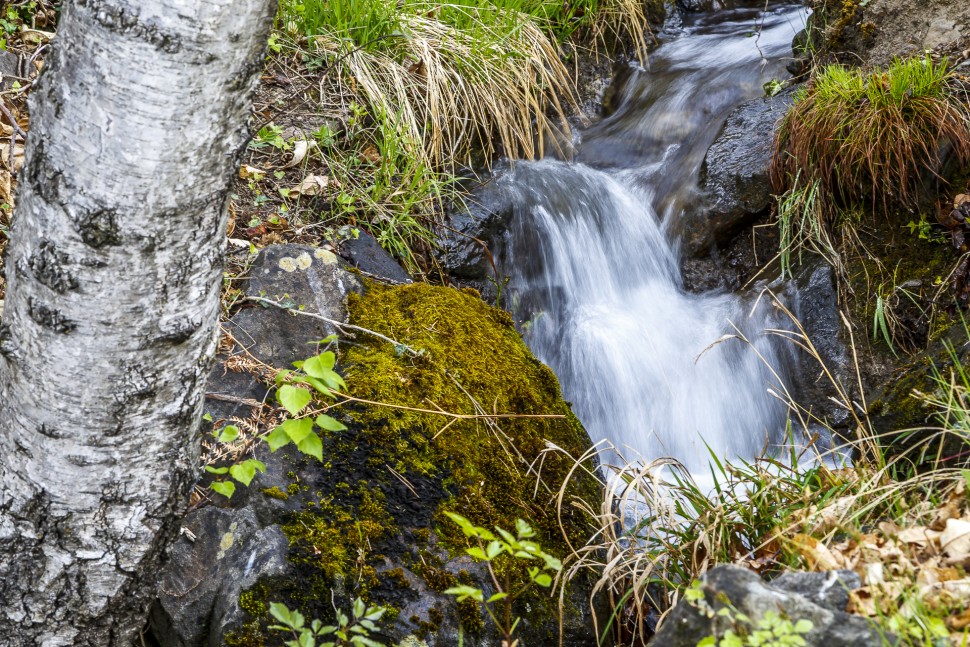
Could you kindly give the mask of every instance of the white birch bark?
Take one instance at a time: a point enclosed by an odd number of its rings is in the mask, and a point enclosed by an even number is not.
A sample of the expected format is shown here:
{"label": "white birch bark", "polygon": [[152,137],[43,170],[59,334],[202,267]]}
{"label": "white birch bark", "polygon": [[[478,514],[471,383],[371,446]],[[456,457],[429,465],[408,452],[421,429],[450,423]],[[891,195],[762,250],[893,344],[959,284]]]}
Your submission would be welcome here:
{"label": "white birch bark", "polygon": [[33,96],[27,161],[21,175],[7,264],[7,293],[0,331],[0,646],[128,645],[141,620],[160,556],[178,528],[178,517],[197,471],[198,427],[206,375],[215,344],[226,221],[224,199],[243,144],[252,91],[261,67],[276,0],[67,0],[51,58]]}

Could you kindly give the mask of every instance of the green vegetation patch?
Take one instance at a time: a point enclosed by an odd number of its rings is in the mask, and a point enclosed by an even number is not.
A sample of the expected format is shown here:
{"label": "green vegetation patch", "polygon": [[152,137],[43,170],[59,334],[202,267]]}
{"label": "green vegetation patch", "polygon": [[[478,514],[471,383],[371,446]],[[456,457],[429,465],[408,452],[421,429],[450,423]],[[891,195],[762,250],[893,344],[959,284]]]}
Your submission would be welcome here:
{"label": "green vegetation patch", "polygon": [[869,73],[837,65],[825,66],[800,94],[781,124],[771,174],[778,195],[794,184],[819,185],[818,200],[822,214],[830,219],[840,210],[866,206],[873,213],[888,214],[907,207],[918,207],[922,184],[940,179],[946,150],[964,167],[970,162],[970,116],[967,108],[952,92],[946,60],[936,63],[927,57],[893,61],[887,70]]}
{"label": "green vegetation patch", "polygon": [[[423,0],[402,0],[393,4],[382,0],[286,0],[281,7],[281,22],[290,33],[303,35],[311,52],[339,66],[345,83],[364,96],[375,114],[395,119],[422,147],[414,153],[424,155],[435,164],[467,159],[472,148],[482,147],[488,160],[498,151],[513,157],[531,157],[542,151],[541,137],[548,126],[561,121],[564,114],[560,100],[572,100],[573,82],[561,59],[558,43],[579,33],[591,32],[601,40],[611,34],[629,38],[643,51],[646,22],[642,3],[625,0],[584,0],[564,3],[547,0],[460,0],[445,4]],[[533,122],[538,121],[540,141],[535,143]],[[493,137],[501,148],[493,148]]]}
{"label": "green vegetation patch", "polygon": [[[326,623],[333,622],[332,596],[345,609],[354,598],[391,608],[383,620],[387,625],[416,596],[406,571],[439,593],[456,586],[476,584],[465,571],[455,571],[448,562],[463,555],[470,541],[445,512],[456,512],[485,527],[515,528],[517,519],[525,519],[535,530],[544,550],[562,559],[570,553],[569,546],[582,547],[594,531],[572,503],[577,497],[595,509],[601,493],[592,462],[579,467],[569,481],[559,525],[557,502],[561,485],[577,465],[561,451],[547,451],[551,444],[578,458],[591,446],[586,432],[561,397],[557,378],[524,346],[507,313],[484,304],[475,292],[418,284],[389,287],[372,282],[364,295],[349,297],[351,323],[395,340],[393,344],[362,333],[342,344],[341,363],[353,402],[330,412],[348,426],[347,430],[322,433],[323,464],[312,461],[292,473],[295,487],[266,491],[266,497],[304,500],[304,506],[281,523],[291,545],[292,574],[259,582],[242,600],[252,619],[228,641],[233,645],[276,644],[278,637],[267,638],[269,602],[279,602]],[[536,590],[516,601],[517,611],[529,624],[556,628],[557,600]],[[496,571],[517,590],[530,580],[527,563],[503,559],[495,562]],[[468,635],[484,630],[482,614],[473,600],[464,600],[454,609]],[[405,618],[417,633],[434,632],[454,600],[443,600],[426,619]],[[496,413],[510,417],[480,417]]]}

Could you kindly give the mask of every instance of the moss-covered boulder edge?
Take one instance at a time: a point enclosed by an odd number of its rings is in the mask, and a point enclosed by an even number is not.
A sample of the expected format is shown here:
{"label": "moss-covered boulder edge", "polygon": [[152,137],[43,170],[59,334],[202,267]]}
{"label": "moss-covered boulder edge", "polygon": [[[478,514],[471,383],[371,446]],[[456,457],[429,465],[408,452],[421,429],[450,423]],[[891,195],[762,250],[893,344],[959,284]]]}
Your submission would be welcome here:
{"label": "moss-covered boulder edge", "polygon": [[[495,628],[471,600],[458,604],[441,592],[462,582],[493,591],[485,570],[463,553],[469,542],[444,512],[457,512],[481,526],[513,529],[519,517],[532,524],[545,551],[566,559],[571,546],[582,547],[595,530],[575,504],[579,499],[596,510],[601,488],[591,462],[576,470],[572,458],[584,455],[591,441],[561,395],[557,377],[527,350],[507,313],[486,305],[474,291],[418,284],[391,286],[371,283],[363,295],[348,296],[350,323],[395,339],[399,346],[362,333],[340,342],[339,362],[352,394],[358,399],[393,404],[400,408],[354,403],[331,410],[349,429],[324,437],[324,463],[294,458],[289,487],[266,489],[263,496],[288,499],[290,512],[279,522],[289,540],[290,573],[284,577],[265,578],[241,595],[240,603],[248,618],[241,628],[226,637],[228,646],[282,645],[283,634],[269,630],[268,602],[281,602],[327,624],[335,619],[334,605],[347,613],[354,598],[388,607],[378,639],[391,644],[441,646],[463,644],[468,646],[497,644]],[[536,589],[517,603],[523,647],[558,643],[560,602],[545,590]],[[587,600],[592,581],[574,580],[562,606],[564,638],[571,645],[596,645]],[[438,409],[459,414],[497,413],[555,417],[484,419],[455,419],[427,412]],[[519,586],[528,578],[523,564],[498,562]],[[562,505],[557,505],[560,487],[571,473]],[[401,344],[421,353],[403,352]]]}

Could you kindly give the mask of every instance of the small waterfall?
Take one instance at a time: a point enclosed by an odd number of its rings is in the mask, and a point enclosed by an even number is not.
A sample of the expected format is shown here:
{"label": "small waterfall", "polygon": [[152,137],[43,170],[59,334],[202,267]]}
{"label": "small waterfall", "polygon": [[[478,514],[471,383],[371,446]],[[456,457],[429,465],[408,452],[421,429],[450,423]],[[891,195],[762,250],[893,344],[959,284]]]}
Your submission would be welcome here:
{"label": "small waterfall", "polygon": [[[779,74],[780,59],[790,53],[789,41],[805,19],[801,6],[784,5],[768,11],[736,10],[696,19],[652,54],[650,71],[636,70],[614,115],[579,135],[578,162],[548,160],[518,164],[497,181],[514,196],[515,216],[504,246],[510,303],[528,344],[560,377],[564,392],[595,442],[606,437],[629,457],[675,456],[693,471],[704,470],[712,453],[719,458],[752,457],[768,444],[781,443],[787,409],[768,390],[776,381],[772,368],[784,376],[791,366],[790,348],[763,331],[780,325],[767,301],[758,304],[724,292],[692,294],[682,288],[676,232],[685,205],[691,200],[704,155],[731,107],[759,95],[762,82]],[[747,32],[760,28],[757,40]]]}

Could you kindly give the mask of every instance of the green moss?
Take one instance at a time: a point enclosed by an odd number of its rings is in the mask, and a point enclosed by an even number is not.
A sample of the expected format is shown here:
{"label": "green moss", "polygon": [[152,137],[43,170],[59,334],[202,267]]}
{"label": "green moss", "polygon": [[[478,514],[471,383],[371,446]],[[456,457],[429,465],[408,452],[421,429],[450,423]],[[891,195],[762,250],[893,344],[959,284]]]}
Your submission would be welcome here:
{"label": "green moss", "polygon": [[385,534],[394,531],[394,524],[387,512],[383,493],[362,483],[352,493],[358,502],[357,506],[343,506],[334,504],[332,497],[317,502],[313,509],[295,514],[281,527],[295,549],[291,557],[292,562],[312,566],[327,578],[346,577],[356,577],[364,590],[375,580],[375,569],[369,562],[368,555]]}
{"label": "green moss", "polygon": [[283,501],[287,501],[290,495],[284,492],[277,486],[274,486],[270,488],[266,488],[262,490],[265,495],[272,498]]}
{"label": "green moss", "polygon": [[[512,528],[517,517],[527,518],[536,525],[547,543],[561,536],[549,503],[573,462],[550,453],[543,466],[544,487],[540,485],[538,498],[534,498],[535,476],[528,474],[530,466],[550,442],[579,457],[588,446],[588,437],[560,394],[558,381],[550,369],[535,359],[523,344],[508,313],[489,307],[472,293],[422,284],[392,287],[371,284],[365,296],[350,296],[349,307],[354,324],[380,332],[412,348],[422,349],[425,355],[415,358],[400,353],[388,342],[355,346],[346,351],[347,379],[358,397],[423,410],[438,408],[467,416],[482,411],[516,414],[561,416],[557,418],[506,419],[499,421],[499,430],[483,420],[459,420],[420,411],[375,407],[357,408],[353,414],[366,431],[370,443],[388,448],[388,454],[379,460],[391,459],[400,473],[445,475],[445,485],[453,494],[438,511],[455,510],[480,525]],[[439,528],[455,547],[466,543],[456,526],[438,514]],[[578,488],[590,501],[597,497],[597,485],[590,481],[579,481]]]}

